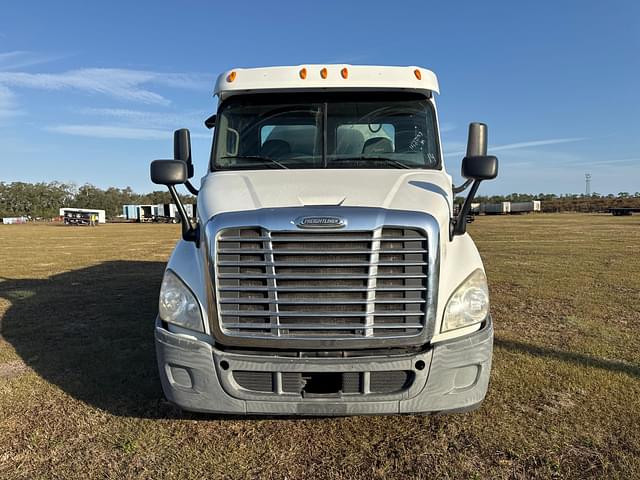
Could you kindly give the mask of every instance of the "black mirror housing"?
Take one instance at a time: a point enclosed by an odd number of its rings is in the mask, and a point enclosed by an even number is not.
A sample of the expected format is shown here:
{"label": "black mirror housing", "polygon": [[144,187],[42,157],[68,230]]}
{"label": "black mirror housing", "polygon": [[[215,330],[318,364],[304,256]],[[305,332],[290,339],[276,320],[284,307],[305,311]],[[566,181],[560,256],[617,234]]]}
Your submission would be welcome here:
{"label": "black mirror housing", "polygon": [[483,155],[481,156],[477,156],[465,157],[462,162],[461,174],[465,178],[473,180],[490,180],[496,178],[498,173],[498,161],[497,157],[490,155]]}
{"label": "black mirror housing", "polygon": [[207,118],[204,123],[206,127],[206,128],[211,129],[215,127],[216,122],[216,118],[217,118],[216,114],[214,114]]}
{"label": "black mirror housing", "polygon": [[189,129],[179,129],[174,132],[174,160],[182,160],[187,166],[187,178],[192,178],[194,174],[194,169],[192,161],[190,134]]}
{"label": "black mirror housing", "polygon": [[153,183],[169,186],[174,186],[179,184],[183,184],[188,180],[187,172],[188,174],[187,164],[181,160],[156,160],[151,162],[150,172],[151,179]]}

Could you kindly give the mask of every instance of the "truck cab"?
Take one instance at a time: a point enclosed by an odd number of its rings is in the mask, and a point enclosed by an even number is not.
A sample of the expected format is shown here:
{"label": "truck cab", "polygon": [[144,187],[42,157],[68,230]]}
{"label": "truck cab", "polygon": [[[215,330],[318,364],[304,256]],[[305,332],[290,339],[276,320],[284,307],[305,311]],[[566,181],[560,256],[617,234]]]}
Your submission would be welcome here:
{"label": "truck cab", "polygon": [[[215,130],[208,170],[197,189],[191,182],[193,171],[188,130],[174,133],[174,159],[152,161],[151,180],[169,187],[181,217],[182,234],[168,263],[162,283],[154,336],[162,387],[168,399],[185,410],[223,414],[286,415],[344,415],[455,412],[477,408],[485,397],[490,375],[493,335],[486,275],[478,251],[465,229],[470,207],[480,182],[497,176],[497,158],[487,155],[486,125],[471,123],[466,157],[461,161],[465,183],[457,188],[444,168],[435,99],[439,89],[435,74],[425,68],[336,65],[309,65],[229,70],[220,75],[216,83],[217,111],[205,124]],[[183,184],[198,197],[195,223],[188,217],[175,189]],[[454,194],[470,188],[459,213],[454,213]]]}

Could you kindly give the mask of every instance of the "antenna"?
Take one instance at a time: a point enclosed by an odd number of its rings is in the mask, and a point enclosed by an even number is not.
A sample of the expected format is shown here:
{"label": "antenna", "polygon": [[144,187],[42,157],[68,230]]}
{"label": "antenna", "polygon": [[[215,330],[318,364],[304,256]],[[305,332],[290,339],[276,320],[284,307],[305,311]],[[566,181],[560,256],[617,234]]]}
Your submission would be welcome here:
{"label": "antenna", "polygon": [[591,194],[591,182],[592,176],[590,173],[586,173],[585,176],[585,192],[586,196],[590,196]]}

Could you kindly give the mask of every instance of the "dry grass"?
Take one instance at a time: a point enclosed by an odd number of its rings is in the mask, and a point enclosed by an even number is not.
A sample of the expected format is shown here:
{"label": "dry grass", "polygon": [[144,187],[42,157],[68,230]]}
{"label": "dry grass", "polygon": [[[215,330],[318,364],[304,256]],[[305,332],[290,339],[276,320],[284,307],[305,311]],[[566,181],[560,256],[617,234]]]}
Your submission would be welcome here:
{"label": "dry grass", "polygon": [[163,266],[178,235],[177,227],[164,225],[113,225],[90,228],[51,226],[0,226],[0,476],[6,478],[408,478],[640,478],[640,468],[640,217],[549,215],[502,218],[481,217],[469,228],[483,254],[490,279],[497,339],[490,391],[484,405],[474,413],[439,417],[422,416],[252,420],[184,415],[163,400],[157,377],[152,340],[152,324]]}

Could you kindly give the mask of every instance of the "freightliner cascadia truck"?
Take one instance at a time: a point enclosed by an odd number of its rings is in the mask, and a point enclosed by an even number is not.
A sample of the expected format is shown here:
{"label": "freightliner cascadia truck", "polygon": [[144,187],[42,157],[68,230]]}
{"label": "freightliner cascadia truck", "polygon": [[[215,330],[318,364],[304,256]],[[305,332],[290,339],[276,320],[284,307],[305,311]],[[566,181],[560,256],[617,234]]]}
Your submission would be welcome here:
{"label": "freightliner cascadia truck", "polygon": [[[151,181],[167,186],[182,218],[182,236],[169,260],[161,286],[155,338],[160,378],[166,398],[185,410],[223,414],[285,415],[348,415],[458,412],[477,408],[487,393],[492,356],[493,334],[486,275],[478,252],[466,229],[470,206],[481,181],[497,177],[497,157],[487,155],[487,127],[480,123],[470,123],[467,150],[460,167],[466,182],[456,187],[444,168],[435,99],[439,89],[435,73],[420,67],[307,65],[231,70],[220,75],[216,84],[217,112],[204,123],[214,130],[209,166],[199,186],[194,185],[189,130],[174,132],[174,158],[151,163]],[[196,219],[189,218],[175,190],[181,184],[197,196]],[[454,214],[454,195],[469,189],[462,207]]]}

